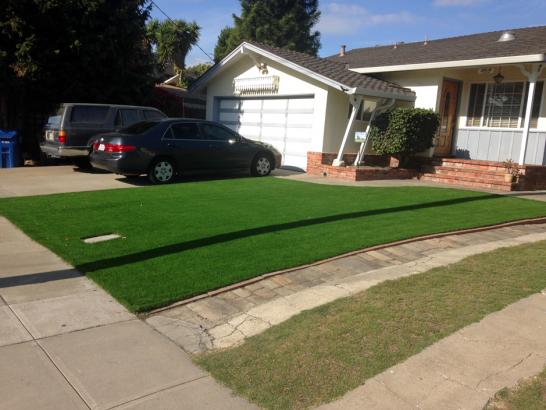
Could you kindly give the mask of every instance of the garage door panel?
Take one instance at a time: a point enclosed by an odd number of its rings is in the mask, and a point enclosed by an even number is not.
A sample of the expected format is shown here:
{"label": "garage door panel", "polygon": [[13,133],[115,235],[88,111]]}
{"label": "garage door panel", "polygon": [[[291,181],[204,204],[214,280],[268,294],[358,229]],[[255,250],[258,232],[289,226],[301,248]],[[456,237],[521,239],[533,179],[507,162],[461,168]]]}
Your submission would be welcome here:
{"label": "garage door panel", "polygon": [[227,98],[220,100],[218,115],[219,120],[245,137],[250,139],[259,140],[271,144],[283,154],[283,165],[306,169],[307,151],[309,151],[312,140],[314,98],[283,98],[245,99]]}
{"label": "garage door panel", "polygon": [[288,104],[288,109],[291,110],[303,110],[311,112],[314,110],[314,99],[298,99],[294,98],[296,99],[289,99]]}

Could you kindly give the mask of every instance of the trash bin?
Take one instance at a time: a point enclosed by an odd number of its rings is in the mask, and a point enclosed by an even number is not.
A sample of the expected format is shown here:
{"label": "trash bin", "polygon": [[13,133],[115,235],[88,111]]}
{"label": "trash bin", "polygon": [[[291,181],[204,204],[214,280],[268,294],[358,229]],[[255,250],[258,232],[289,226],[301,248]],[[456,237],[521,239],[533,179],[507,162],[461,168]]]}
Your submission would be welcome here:
{"label": "trash bin", "polygon": [[19,152],[19,143],[16,131],[6,131],[0,130],[0,168],[12,168],[18,166],[20,157]]}

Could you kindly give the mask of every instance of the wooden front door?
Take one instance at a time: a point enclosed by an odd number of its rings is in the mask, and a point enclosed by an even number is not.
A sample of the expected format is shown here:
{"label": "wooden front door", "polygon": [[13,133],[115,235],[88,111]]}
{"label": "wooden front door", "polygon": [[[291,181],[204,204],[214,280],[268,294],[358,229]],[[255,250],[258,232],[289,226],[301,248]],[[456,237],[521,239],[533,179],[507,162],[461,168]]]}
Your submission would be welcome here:
{"label": "wooden front door", "polygon": [[452,151],[452,142],[456,125],[459,88],[459,83],[451,80],[444,80],[442,87],[442,90],[440,102],[440,124],[438,132],[437,143],[433,155],[440,156],[450,155]]}

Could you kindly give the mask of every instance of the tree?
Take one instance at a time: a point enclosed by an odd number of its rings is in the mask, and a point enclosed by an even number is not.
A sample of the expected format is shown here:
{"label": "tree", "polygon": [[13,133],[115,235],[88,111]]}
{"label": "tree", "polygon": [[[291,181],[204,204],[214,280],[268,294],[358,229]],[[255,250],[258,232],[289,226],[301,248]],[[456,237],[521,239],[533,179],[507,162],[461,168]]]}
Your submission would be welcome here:
{"label": "tree", "polygon": [[196,44],[199,38],[200,28],[195,22],[189,23],[182,20],[166,20],[161,22],[155,19],[149,22],[147,26],[148,38],[155,50],[155,55],[157,62],[163,71],[173,66],[175,72],[182,77],[185,69],[185,59],[192,46]]}
{"label": "tree", "polygon": [[0,21],[0,129],[17,129],[23,137],[24,149],[35,157],[39,155],[38,143],[45,118],[62,102],[84,102],[142,104],[148,100],[155,82],[150,48],[146,40],[145,23],[149,16],[149,5],[147,0],[4,0]]}
{"label": "tree", "polygon": [[201,63],[189,67],[184,71],[184,75],[181,79],[181,87],[187,88],[194,82],[204,73],[212,66],[208,63]]}
{"label": "tree", "polygon": [[234,28],[226,27],[221,31],[215,51],[215,60],[219,61],[237,46],[242,40],[254,40],[269,45],[307,53],[315,56],[320,48],[320,33],[313,30],[313,26],[318,22],[320,15],[318,8],[318,0],[240,0],[242,10],[240,17],[233,15],[234,21]]}

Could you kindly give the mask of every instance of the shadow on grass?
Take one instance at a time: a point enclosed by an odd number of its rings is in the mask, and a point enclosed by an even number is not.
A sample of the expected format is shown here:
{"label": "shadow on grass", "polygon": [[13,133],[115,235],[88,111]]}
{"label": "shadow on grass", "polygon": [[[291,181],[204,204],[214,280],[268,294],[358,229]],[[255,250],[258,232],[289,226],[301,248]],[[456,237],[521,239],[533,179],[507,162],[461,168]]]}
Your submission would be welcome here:
{"label": "shadow on grass", "polygon": [[333,222],[385,214],[460,204],[493,199],[499,199],[498,195],[485,195],[430,202],[429,203],[409,205],[380,209],[361,211],[321,217],[278,224],[241,230],[159,247],[122,256],[108,258],[75,266],[79,271],[90,272],[124,265],[181,252],[253,236]]}

